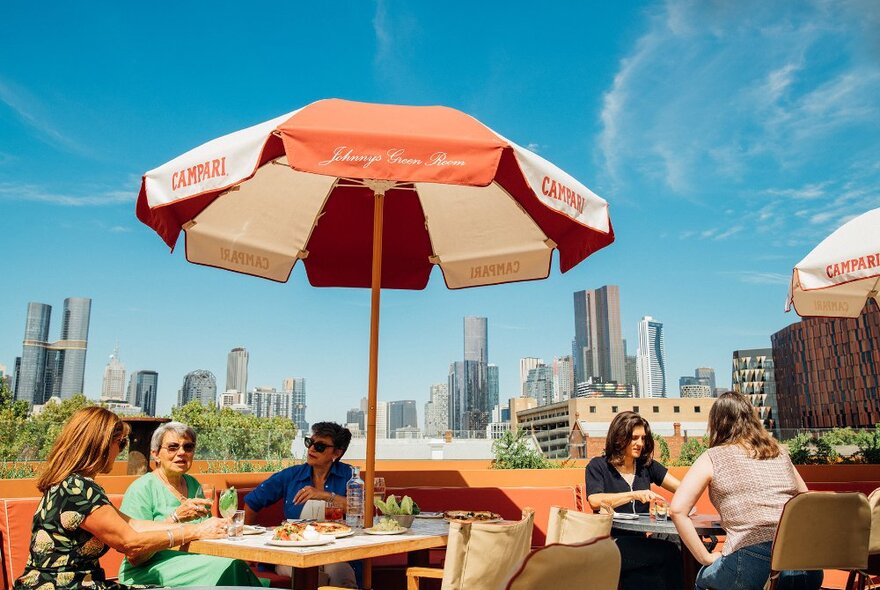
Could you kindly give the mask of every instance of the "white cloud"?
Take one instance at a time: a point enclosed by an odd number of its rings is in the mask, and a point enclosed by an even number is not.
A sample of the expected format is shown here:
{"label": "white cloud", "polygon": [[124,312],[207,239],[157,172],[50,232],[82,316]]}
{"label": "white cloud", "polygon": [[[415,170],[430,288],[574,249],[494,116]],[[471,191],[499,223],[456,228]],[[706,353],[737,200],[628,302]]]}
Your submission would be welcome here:
{"label": "white cloud", "polygon": [[723,271],[716,274],[724,276],[731,276],[740,282],[748,284],[789,284],[792,276],[778,273],[755,271]]}
{"label": "white cloud", "polygon": [[[728,3],[669,0],[647,15],[646,30],[620,62],[612,83],[603,96],[597,152],[609,194],[637,194],[664,201],[679,199],[703,206],[691,208],[687,223],[711,227],[700,232],[684,231],[677,234],[681,239],[723,239],[765,234],[776,244],[788,244],[826,235],[844,217],[880,205],[880,48],[873,23],[880,22],[880,4],[855,0],[832,5],[824,0],[812,0],[796,3],[769,3],[757,0]],[[718,226],[720,214],[735,220],[728,227]]]}
{"label": "white cloud", "polygon": [[73,207],[87,207],[102,206],[133,203],[136,198],[136,193],[132,191],[98,191],[88,194],[76,194],[53,191],[37,185],[9,183],[0,183],[0,200],[23,201],[36,202]]}
{"label": "white cloud", "polygon": [[24,89],[7,80],[0,78],[0,102],[8,106],[24,124],[36,132],[36,137],[45,143],[59,149],[81,155],[91,155],[90,150],[62,132],[42,104],[41,101]]}

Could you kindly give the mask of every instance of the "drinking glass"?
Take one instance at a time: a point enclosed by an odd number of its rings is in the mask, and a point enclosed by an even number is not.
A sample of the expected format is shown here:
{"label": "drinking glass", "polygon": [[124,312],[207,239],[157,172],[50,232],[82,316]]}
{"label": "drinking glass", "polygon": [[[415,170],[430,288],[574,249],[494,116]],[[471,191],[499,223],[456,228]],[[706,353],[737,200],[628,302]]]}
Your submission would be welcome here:
{"label": "drinking glass", "polygon": [[342,507],[334,505],[332,502],[326,500],[325,505],[324,520],[329,521],[341,521],[344,517],[344,512]]}
{"label": "drinking glass", "polygon": [[384,500],[386,492],[386,486],[385,482],[384,477],[374,477],[374,484],[373,497],[374,501],[373,504],[376,515],[380,514],[378,510],[375,506],[375,499]]}
{"label": "drinking glass", "polygon": [[230,522],[227,526],[227,538],[230,540],[241,540],[243,537],[243,531],[245,514],[245,510],[236,510],[229,518]]}
{"label": "drinking glass", "polygon": [[666,521],[668,514],[667,505],[665,501],[660,499],[655,500],[656,508],[655,507],[656,514],[656,521]]}

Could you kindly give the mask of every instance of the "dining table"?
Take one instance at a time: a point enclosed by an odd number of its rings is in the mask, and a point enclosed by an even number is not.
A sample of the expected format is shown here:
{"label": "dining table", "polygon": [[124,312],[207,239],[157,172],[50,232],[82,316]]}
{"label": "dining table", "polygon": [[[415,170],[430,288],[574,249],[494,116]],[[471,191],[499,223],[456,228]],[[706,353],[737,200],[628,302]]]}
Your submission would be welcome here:
{"label": "dining table", "polygon": [[427,550],[446,546],[449,526],[446,520],[416,519],[410,528],[400,534],[369,534],[356,527],[351,535],[337,538],[327,544],[308,546],[281,546],[270,544],[275,530],[271,527],[258,534],[245,535],[236,539],[224,538],[192,541],[180,548],[184,551],[275,565],[286,565],[303,570],[296,580],[301,584],[295,590],[316,590],[318,586],[318,568],[323,565],[365,559],[364,578],[364,588],[368,590],[372,586],[369,562],[371,558],[404,553],[409,554],[411,564],[423,564]]}
{"label": "dining table", "polygon": [[[616,515],[612,521],[612,530],[660,534],[679,537],[677,529],[671,519],[661,520],[646,514],[638,514],[638,518],[627,518],[632,516],[628,514],[624,517]],[[690,517],[698,534],[710,552],[714,549],[718,541],[717,537],[725,535],[725,531],[721,524],[719,514],[692,514]],[[683,590],[692,590],[695,586],[696,577],[701,565],[682,542],[681,547],[683,574]]]}

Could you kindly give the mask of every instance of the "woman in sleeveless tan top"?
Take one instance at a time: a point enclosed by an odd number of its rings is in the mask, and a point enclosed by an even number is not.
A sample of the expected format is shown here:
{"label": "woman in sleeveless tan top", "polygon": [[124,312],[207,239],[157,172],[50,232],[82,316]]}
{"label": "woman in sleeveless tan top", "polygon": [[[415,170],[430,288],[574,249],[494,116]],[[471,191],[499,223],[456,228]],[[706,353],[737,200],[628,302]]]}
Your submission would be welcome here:
{"label": "woman in sleeveless tan top", "polygon": [[[761,590],[769,576],[772,543],[784,504],[797,493],[808,491],[806,486],[792,464],[788,455],[762,426],[753,407],[743,395],[729,391],[718,398],[709,412],[709,449],[700,456],[685,476],[670,505],[669,513],[685,545],[703,566],[696,579],[696,589],[737,590]],[[709,553],[700,539],[688,514],[708,485],[710,499],[720,514],[727,536],[721,552]],[[815,590],[821,586],[822,571],[814,572],[784,572],[777,587],[781,589]]]}

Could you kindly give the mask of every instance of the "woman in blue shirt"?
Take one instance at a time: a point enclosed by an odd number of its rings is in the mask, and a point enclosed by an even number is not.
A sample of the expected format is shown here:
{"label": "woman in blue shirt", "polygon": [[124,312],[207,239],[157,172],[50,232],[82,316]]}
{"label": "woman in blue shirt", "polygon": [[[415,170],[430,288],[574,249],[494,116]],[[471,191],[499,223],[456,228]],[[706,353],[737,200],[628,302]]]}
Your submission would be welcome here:
{"label": "woman in blue shirt", "polygon": [[[339,508],[346,509],[346,485],[352,474],[352,466],[340,461],[348,447],[352,436],[350,430],[332,422],[320,422],[312,425],[312,436],[304,439],[308,450],[305,463],[287,468],[273,475],[244,497],[245,519],[247,523],[256,522],[256,513],[282,499],[285,519],[300,518],[303,507],[308,500],[326,501]],[[326,565],[323,572],[329,576],[329,583],[344,587],[356,587],[353,571],[349,563]],[[283,575],[291,575],[291,567],[277,566],[276,572]]]}

